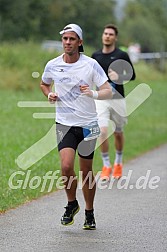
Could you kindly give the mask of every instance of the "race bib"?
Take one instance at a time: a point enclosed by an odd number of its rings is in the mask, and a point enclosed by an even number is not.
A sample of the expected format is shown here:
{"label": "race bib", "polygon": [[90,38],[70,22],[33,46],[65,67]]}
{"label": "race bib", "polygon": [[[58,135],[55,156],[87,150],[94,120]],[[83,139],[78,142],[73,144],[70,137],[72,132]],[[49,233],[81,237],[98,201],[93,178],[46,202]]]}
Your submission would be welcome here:
{"label": "race bib", "polygon": [[95,120],[95,122],[92,122],[91,124],[84,126],[83,130],[84,140],[87,141],[98,138],[100,134],[100,129],[98,124]]}

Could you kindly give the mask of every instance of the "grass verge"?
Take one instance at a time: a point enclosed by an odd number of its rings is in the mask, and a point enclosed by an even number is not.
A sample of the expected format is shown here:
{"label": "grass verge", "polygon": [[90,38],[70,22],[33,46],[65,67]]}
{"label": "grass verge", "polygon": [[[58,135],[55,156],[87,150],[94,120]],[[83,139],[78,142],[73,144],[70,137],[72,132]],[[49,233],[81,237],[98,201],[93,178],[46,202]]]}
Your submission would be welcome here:
{"label": "grass verge", "polygon": [[[1,55],[2,53],[0,72],[4,74],[5,82],[0,81],[2,99],[0,100],[1,112],[1,120],[0,129],[1,135],[0,148],[1,152],[0,159],[0,213],[6,210],[17,206],[52,191],[56,190],[57,179],[51,186],[49,179],[44,186],[45,174],[52,175],[55,170],[60,171],[60,163],[57,149],[52,150],[44,157],[26,170],[19,168],[15,161],[19,155],[46,135],[54,123],[54,119],[33,119],[33,112],[54,112],[54,109],[49,110],[45,108],[21,108],[17,106],[18,101],[46,101],[39,88],[39,79],[32,79],[31,74],[32,71],[39,71],[41,74],[45,60],[53,57],[52,53],[41,52],[38,48],[29,49],[33,46],[29,44],[30,48],[26,50],[29,55],[34,54],[39,55],[34,59],[34,63],[22,60],[15,64],[6,62],[9,56],[7,51],[0,50]],[[125,162],[149,150],[167,142],[167,121],[166,98],[167,88],[165,76],[161,73],[157,72],[154,68],[143,63],[136,65],[137,80],[126,85],[126,94],[132,90],[139,84],[143,82],[149,85],[152,90],[152,95],[137,109],[129,116],[127,125],[125,128],[125,137],[124,162]],[[94,168],[95,173],[101,170],[102,162],[99,149],[95,151]],[[110,157],[113,162],[115,153],[112,135],[110,138]],[[12,174],[16,174],[12,181],[15,189],[12,189],[9,185],[9,180]],[[20,53],[12,52],[13,62],[17,61]],[[78,173],[78,158],[76,158],[76,170]],[[24,57],[29,57],[25,52]],[[38,64],[41,60],[42,64]],[[12,48],[11,51],[16,49]]]}

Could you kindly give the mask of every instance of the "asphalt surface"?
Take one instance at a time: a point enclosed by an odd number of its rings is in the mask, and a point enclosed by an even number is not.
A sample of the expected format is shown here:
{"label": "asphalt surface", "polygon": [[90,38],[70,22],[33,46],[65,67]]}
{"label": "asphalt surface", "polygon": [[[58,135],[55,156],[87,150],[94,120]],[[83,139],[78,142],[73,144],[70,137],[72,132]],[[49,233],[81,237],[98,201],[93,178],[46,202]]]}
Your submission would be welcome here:
{"label": "asphalt surface", "polygon": [[[124,179],[106,184],[100,184],[97,178],[97,190],[95,200],[95,213],[97,225],[97,229],[93,231],[82,230],[82,226],[84,221],[84,202],[81,189],[78,189],[78,198],[81,209],[79,213],[75,216],[75,222],[72,226],[65,227],[60,224],[60,218],[64,211],[64,207],[66,204],[66,198],[63,190],[52,193],[37,200],[21,206],[16,209],[8,211],[4,214],[0,215],[0,251],[5,252],[17,252],[30,251],[41,252],[86,251],[99,252],[103,251],[136,252],[142,251],[161,252],[167,251],[167,144],[166,144],[131,161],[124,165]],[[99,188],[106,185],[105,189]]]}

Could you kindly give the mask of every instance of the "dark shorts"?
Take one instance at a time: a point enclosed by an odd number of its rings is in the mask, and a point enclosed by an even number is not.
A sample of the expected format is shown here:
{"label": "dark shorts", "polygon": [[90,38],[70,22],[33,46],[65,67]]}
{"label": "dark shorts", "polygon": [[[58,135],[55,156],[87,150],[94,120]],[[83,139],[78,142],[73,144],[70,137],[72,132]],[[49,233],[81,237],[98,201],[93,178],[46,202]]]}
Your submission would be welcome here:
{"label": "dark shorts", "polygon": [[96,144],[96,139],[91,140],[87,141],[84,140],[83,132],[83,128],[82,127],[68,126],[57,123],[56,124],[56,133],[57,137],[58,149],[59,151],[63,149],[64,148],[71,148],[75,150],[75,151],[78,150],[78,155],[83,158],[88,159],[93,159],[95,146]]}

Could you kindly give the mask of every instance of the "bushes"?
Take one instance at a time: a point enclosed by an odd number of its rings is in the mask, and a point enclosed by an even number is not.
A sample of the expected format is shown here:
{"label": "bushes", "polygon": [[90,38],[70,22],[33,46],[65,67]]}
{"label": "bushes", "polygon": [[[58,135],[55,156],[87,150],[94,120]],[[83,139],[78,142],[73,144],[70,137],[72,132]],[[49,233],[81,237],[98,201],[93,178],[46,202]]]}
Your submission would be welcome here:
{"label": "bushes", "polygon": [[43,51],[40,44],[36,44],[32,42],[21,42],[17,43],[5,43],[1,44],[0,49],[0,74],[4,77],[0,79],[0,88],[21,89],[25,90],[28,89],[33,89],[34,85],[36,85],[38,81],[32,77],[32,72],[38,72],[41,74],[45,65],[47,61],[56,56],[56,51],[54,56],[54,53]]}

